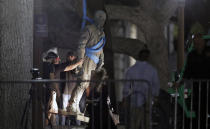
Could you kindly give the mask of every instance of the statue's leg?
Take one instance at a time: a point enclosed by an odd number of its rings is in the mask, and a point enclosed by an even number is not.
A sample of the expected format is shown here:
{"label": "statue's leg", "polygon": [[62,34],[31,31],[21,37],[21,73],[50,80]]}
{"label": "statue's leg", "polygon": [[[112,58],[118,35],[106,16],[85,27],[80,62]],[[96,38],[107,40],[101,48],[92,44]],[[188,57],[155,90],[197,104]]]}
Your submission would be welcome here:
{"label": "statue's leg", "polygon": [[[64,91],[62,96],[63,100],[63,107],[62,107],[64,111],[67,111],[67,109],[69,102],[70,99],[74,88],[75,88],[76,84],[76,82],[70,82],[72,83],[68,82],[67,82],[65,86]],[[62,115],[61,118],[62,116],[61,120],[61,124],[64,125],[67,123],[67,125],[71,126],[70,125],[70,119],[66,119],[66,116]],[[74,80],[76,81],[77,78],[72,76],[70,72],[67,72],[66,75],[66,80]]]}
{"label": "statue's leg", "polygon": [[83,68],[84,72],[83,73],[81,77],[82,78],[78,78],[82,81],[78,83],[78,84],[73,91],[72,96],[69,103],[69,108],[67,110],[69,109],[69,111],[77,114],[81,114],[79,106],[79,103],[85,90],[89,85],[89,82],[81,82],[84,80],[90,80],[91,74],[91,72],[93,69],[94,71],[96,66],[93,61],[88,59],[85,63],[84,61]]}
{"label": "statue's leg", "polygon": [[[76,87],[75,88],[72,94],[72,96],[69,103],[69,111],[73,112],[77,114],[81,114],[79,106],[79,103],[86,88],[87,86],[88,88],[89,82],[79,82],[78,86]],[[82,80],[88,80],[90,79],[90,75],[83,75],[82,78]]]}

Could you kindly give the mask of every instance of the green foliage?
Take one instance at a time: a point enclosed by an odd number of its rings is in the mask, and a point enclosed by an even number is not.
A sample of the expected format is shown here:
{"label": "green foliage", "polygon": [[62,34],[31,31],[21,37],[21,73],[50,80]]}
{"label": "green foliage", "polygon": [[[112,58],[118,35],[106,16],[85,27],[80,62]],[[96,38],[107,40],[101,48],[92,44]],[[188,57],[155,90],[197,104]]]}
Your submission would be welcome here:
{"label": "green foliage", "polygon": [[198,22],[197,22],[193,24],[190,30],[190,33],[193,34],[199,33],[204,34],[205,32],[205,31],[202,25]]}

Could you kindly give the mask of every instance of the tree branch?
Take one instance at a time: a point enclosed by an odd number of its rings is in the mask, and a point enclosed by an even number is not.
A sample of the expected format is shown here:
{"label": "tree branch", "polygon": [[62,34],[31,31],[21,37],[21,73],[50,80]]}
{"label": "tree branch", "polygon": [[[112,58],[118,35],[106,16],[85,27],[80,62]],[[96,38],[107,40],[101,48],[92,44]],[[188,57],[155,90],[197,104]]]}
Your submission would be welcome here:
{"label": "tree branch", "polygon": [[108,15],[109,17],[109,19],[115,20],[119,20],[119,19],[123,20],[127,20],[133,22],[137,21],[136,20],[136,18],[141,17],[143,19],[147,18],[147,16],[138,8],[134,8],[126,6],[118,5],[106,5],[105,7]]}
{"label": "tree branch", "polygon": [[143,48],[144,42],[141,41],[137,39],[122,38],[120,37],[113,37],[112,40],[113,44],[112,42],[112,49],[114,52],[126,54],[135,58],[137,58],[138,52]]}
{"label": "tree branch", "polygon": [[[156,11],[155,16],[156,14],[156,19],[159,20],[165,24],[174,13],[178,6],[178,4],[177,0],[161,0],[164,2],[157,1],[155,6],[156,10],[155,13]],[[172,5],[174,6],[171,6]]]}
{"label": "tree branch", "polygon": [[150,16],[146,14],[148,13],[144,11],[139,8],[133,8],[125,6],[110,5],[106,5],[107,15],[108,13],[109,19],[114,20],[123,20],[130,21],[132,23],[136,24],[141,31],[146,31],[146,32],[151,30],[150,27],[153,26],[155,25],[153,24],[157,24],[155,20]]}
{"label": "tree branch", "polygon": [[[149,22],[147,21],[151,21],[148,19],[152,19],[160,22],[164,25],[173,14],[177,8],[178,6],[178,4],[176,0],[161,0],[162,2],[155,0],[140,0],[140,7],[134,7],[136,8],[120,5],[107,5],[105,6],[109,17],[111,19],[116,19],[127,20],[133,23],[139,22],[139,20]],[[174,6],[171,6],[172,5]]]}

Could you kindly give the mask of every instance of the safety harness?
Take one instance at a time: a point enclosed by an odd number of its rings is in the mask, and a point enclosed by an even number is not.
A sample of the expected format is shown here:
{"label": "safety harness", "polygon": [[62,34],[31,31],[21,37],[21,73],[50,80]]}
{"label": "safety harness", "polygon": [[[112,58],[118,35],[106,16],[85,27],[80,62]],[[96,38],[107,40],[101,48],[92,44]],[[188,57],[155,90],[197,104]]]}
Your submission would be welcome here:
{"label": "safety harness", "polygon": [[[90,58],[90,59],[94,61],[95,64],[98,64],[99,62],[99,56],[98,58],[95,54],[103,49],[104,45],[105,45],[106,39],[105,37],[102,37],[99,42],[95,45],[89,48],[86,47],[85,50],[85,55]],[[83,19],[81,27],[81,30],[83,30],[86,24],[86,21],[90,22],[92,24],[95,22],[90,18],[87,16],[87,10],[86,12],[87,8],[86,4],[87,6],[86,0],[83,0]]]}
{"label": "safety harness", "polygon": [[90,59],[94,61],[95,64],[98,64],[99,62],[99,57],[96,56],[95,53],[100,52],[103,48],[105,44],[106,40],[105,37],[102,37],[100,41],[95,45],[89,48],[86,47],[85,51],[86,51],[85,55],[90,58]]}

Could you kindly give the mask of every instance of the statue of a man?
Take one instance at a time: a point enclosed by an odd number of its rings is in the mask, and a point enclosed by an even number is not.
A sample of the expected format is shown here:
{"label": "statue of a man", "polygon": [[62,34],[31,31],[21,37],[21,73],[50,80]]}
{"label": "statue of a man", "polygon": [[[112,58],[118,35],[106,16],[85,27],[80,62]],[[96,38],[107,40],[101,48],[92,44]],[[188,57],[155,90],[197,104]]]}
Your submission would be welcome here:
{"label": "statue of a man", "polygon": [[[80,77],[78,78],[81,80],[90,80],[91,76],[91,72],[95,70],[98,70],[103,66],[104,62],[104,58],[103,49],[105,42],[105,35],[103,29],[103,27],[105,23],[106,18],[106,14],[103,10],[99,10],[95,12],[94,19],[94,23],[90,25],[88,25],[83,29],[79,42],[78,50],[77,51],[79,60],[80,58],[84,60],[83,65],[77,67],[83,71]],[[69,102],[69,105],[67,109],[69,111],[76,114],[81,114],[79,107],[79,103],[82,96],[85,90],[89,85],[89,82],[80,82],[75,88],[72,94],[72,96]]]}

